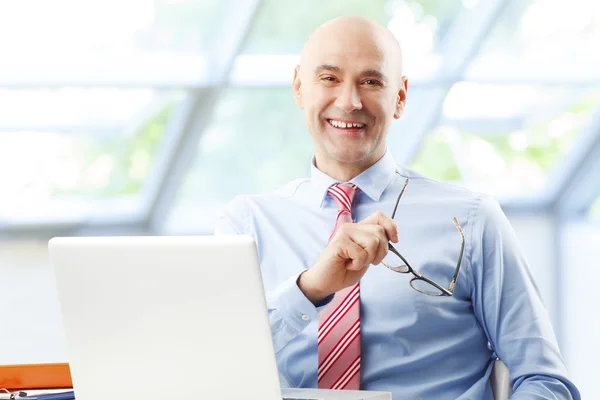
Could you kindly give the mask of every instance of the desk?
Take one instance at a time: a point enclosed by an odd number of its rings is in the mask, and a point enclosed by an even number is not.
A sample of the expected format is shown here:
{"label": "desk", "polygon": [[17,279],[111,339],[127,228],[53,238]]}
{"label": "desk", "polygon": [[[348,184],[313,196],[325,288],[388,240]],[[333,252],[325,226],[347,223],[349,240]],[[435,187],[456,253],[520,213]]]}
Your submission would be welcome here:
{"label": "desk", "polygon": [[296,397],[301,398],[303,397],[313,399],[311,398],[322,400],[392,400],[392,395],[388,392],[362,391],[342,390],[304,389],[282,389],[282,393],[283,397]]}

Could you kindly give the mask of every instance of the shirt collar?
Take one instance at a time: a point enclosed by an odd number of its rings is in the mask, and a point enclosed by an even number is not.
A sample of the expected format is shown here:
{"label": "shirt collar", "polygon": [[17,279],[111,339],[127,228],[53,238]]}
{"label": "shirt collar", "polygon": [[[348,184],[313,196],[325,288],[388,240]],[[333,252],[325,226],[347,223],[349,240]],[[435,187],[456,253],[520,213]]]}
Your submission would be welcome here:
{"label": "shirt collar", "polygon": [[[383,157],[370,167],[357,176],[348,181],[354,184],[365,194],[374,201],[378,201],[386,187],[388,186],[395,176],[397,166],[395,160],[388,149]],[[328,187],[336,183],[347,183],[338,181],[323,172],[316,167],[316,159],[313,157],[311,165],[311,181],[316,191],[316,196],[321,207],[327,194]]]}

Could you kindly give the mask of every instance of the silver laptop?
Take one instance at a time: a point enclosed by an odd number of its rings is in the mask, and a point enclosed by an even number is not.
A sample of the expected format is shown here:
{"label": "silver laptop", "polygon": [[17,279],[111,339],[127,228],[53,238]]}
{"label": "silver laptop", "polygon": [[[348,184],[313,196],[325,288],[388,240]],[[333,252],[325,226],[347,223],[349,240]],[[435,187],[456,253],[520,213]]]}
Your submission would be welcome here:
{"label": "silver laptop", "polygon": [[50,258],[55,274],[67,342],[74,389],[78,400],[104,400],[108,398],[162,400],[175,396],[197,399],[245,399],[282,400],[256,249],[253,239],[247,236],[206,237],[140,237],[54,238],[49,243]]}

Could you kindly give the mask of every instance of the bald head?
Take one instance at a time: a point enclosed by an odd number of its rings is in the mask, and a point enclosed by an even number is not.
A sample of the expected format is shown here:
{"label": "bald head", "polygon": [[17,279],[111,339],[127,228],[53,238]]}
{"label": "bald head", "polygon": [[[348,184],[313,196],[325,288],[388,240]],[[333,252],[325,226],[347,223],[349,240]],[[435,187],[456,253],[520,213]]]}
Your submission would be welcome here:
{"label": "bald head", "polygon": [[342,16],[328,21],[321,25],[310,35],[301,53],[300,69],[307,69],[314,64],[315,59],[321,59],[324,55],[337,51],[351,52],[363,50],[367,48],[380,55],[385,65],[389,67],[394,77],[401,78],[402,74],[402,52],[398,42],[390,30],[376,22],[367,18],[358,16]]}
{"label": "bald head", "polygon": [[382,157],[386,150],[386,136],[393,119],[400,118],[403,113],[407,95],[408,81],[402,74],[402,54],[398,43],[390,31],[384,27],[366,18],[345,16],[329,21],[316,29],[308,39],[302,52],[300,65],[295,67],[292,88],[296,104],[303,110],[308,129],[315,144],[315,159],[319,169],[341,181],[347,181],[373,164]]}

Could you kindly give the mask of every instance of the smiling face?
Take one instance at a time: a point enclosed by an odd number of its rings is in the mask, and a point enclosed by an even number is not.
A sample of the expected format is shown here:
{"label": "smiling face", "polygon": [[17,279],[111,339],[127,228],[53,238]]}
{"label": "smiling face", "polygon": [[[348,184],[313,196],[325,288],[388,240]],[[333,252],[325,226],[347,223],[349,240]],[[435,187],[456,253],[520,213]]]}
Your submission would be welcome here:
{"label": "smiling face", "polygon": [[317,166],[332,177],[342,180],[349,180],[372,165],[384,155],[386,148],[386,136],[393,118],[398,118],[402,115],[406,98],[407,80],[402,75],[400,48],[389,31],[371,21],[358,17],[342,17],[327,23],[317,29],[309,39],[303,51],[300,65],[296,67],[293,86],[296,103],[304,110],[306,123],[315,144],[315,154]]}

